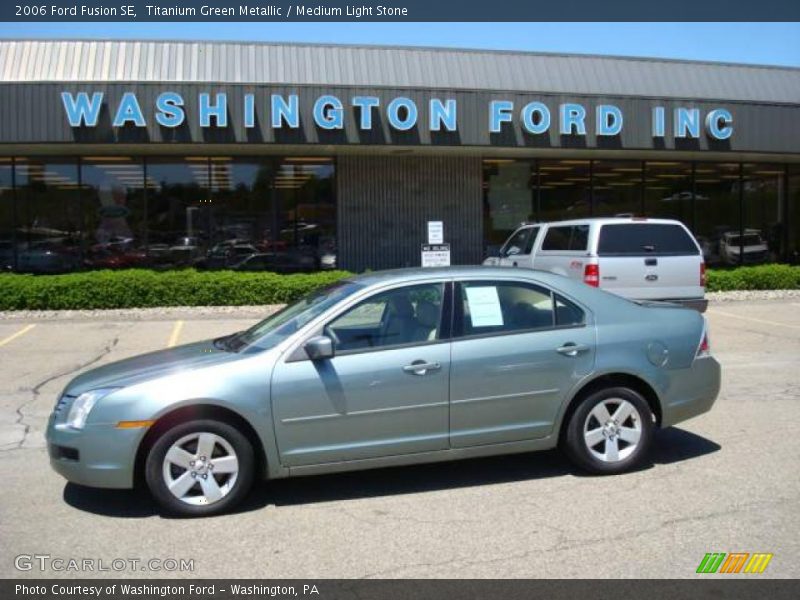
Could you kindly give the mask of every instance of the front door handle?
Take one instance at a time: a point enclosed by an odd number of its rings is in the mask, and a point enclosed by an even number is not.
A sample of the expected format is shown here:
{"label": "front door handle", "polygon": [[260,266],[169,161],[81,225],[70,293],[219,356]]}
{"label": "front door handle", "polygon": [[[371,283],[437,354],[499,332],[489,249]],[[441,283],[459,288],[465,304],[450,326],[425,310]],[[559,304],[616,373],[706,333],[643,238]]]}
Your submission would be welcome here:
{"label": "front door handle", "polygon": [[581,345],[570,342],[560,347],[556,348],[556,352],[566,356],[572,357],[576,357],[580,353],[588,351],[590,348],[586,345]]}
{"label": "front door handle", "polygon": [[441,369],[440,363],[436,362],[426,362],[421,360],[417,360],[403,367],[403,371],[409,373],[420,376],[424,375],[430,371],[435,371]]}

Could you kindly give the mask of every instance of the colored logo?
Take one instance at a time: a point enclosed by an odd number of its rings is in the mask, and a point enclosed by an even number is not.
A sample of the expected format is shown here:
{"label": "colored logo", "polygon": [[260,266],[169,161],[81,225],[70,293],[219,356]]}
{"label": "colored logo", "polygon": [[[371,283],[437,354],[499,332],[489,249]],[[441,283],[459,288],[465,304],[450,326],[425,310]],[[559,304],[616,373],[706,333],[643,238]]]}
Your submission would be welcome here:
{"label": "colored logo", "polygon": [[695,572],[703,574],[709,574],[713,573],[728,574],[748,573],[750,574],[763,573],[773,557],[773,553],[738,553],[706,553]]}

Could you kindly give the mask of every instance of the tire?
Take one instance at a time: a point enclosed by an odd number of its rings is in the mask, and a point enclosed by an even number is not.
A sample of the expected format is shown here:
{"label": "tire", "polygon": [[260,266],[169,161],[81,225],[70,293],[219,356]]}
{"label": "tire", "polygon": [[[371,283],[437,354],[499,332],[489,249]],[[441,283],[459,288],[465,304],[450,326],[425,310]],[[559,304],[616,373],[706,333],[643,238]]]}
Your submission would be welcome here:
{"label": "tire", "polygon": [[611,387],[594,392],[582,400],[570,419],[566,429],[565,448],[567,455],[580,468],[593,474],[617,474],[632,470],[642,465],[647,456],[653,437],[653,414],[646,400],[635,390],[625,387]]}
{"label": "tire", "polygon": [[229,510],[241,502],[252,486],[255,467],[253,447],[247,438],[238,429],[227,423],[215,420],[195,420],[176,425],[162,434],[148,451],[145,467],[145,477],[152,496],[165,511],[176,516],[198,517],[218,514]]}

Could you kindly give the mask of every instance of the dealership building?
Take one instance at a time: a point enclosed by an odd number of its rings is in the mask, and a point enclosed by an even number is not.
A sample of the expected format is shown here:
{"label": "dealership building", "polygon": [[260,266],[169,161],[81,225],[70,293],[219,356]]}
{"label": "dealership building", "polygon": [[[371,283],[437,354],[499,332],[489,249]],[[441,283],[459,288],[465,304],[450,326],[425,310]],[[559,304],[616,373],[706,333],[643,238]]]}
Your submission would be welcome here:
{"label": "dealership building", "polygon": [[144,41],[19,41],[0,41],[0,268],[25,272],[57,272],[94,268],[198,266],[289,271],[338,267],[355,271],[419,265],[431,224],[441,222],[453,265],[476,263],[496,250],[520,222],[623,215],[680,219],[695,233],[710,264],[797,262],[800,251],[800,69],[671,60],[446,49],[290,44]]}

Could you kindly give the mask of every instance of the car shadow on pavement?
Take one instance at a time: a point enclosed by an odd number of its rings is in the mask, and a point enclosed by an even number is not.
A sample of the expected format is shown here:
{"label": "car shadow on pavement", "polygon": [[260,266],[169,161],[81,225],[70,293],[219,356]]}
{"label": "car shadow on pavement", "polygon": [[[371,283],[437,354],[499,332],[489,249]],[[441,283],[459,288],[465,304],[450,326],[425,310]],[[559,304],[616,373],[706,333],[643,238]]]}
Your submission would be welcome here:
{"label": "car shadow on pavement", "polygon": [[158,508],[145,489],[128,490],[106,489],[91,488],[71,483],[67,483],[64,488],[63,499],[68,505],[83,511],[110,517],[137,518],[152,516],[158,513]]}
{"label": "car shadow on pavement", "polygon": [[[343,473],[257,483],[252,492],[234,513],[253,511],[269,505],[280,507],[342,500],[416,493],[549,478],[569,475],[582,477],[587,475],[577,469],[557,450],[539,452]],[[128,518],[140,518],[158,515],[160,511],[145,490],[102,490],[67,484],[64,490],[64,501],[77,509],[109,517]],[[655,466],[678,463],[718,451],[721,447],[708,439],[684,430],[672,427],[657,432],[649,461],[639,471],[651,469]]]}

